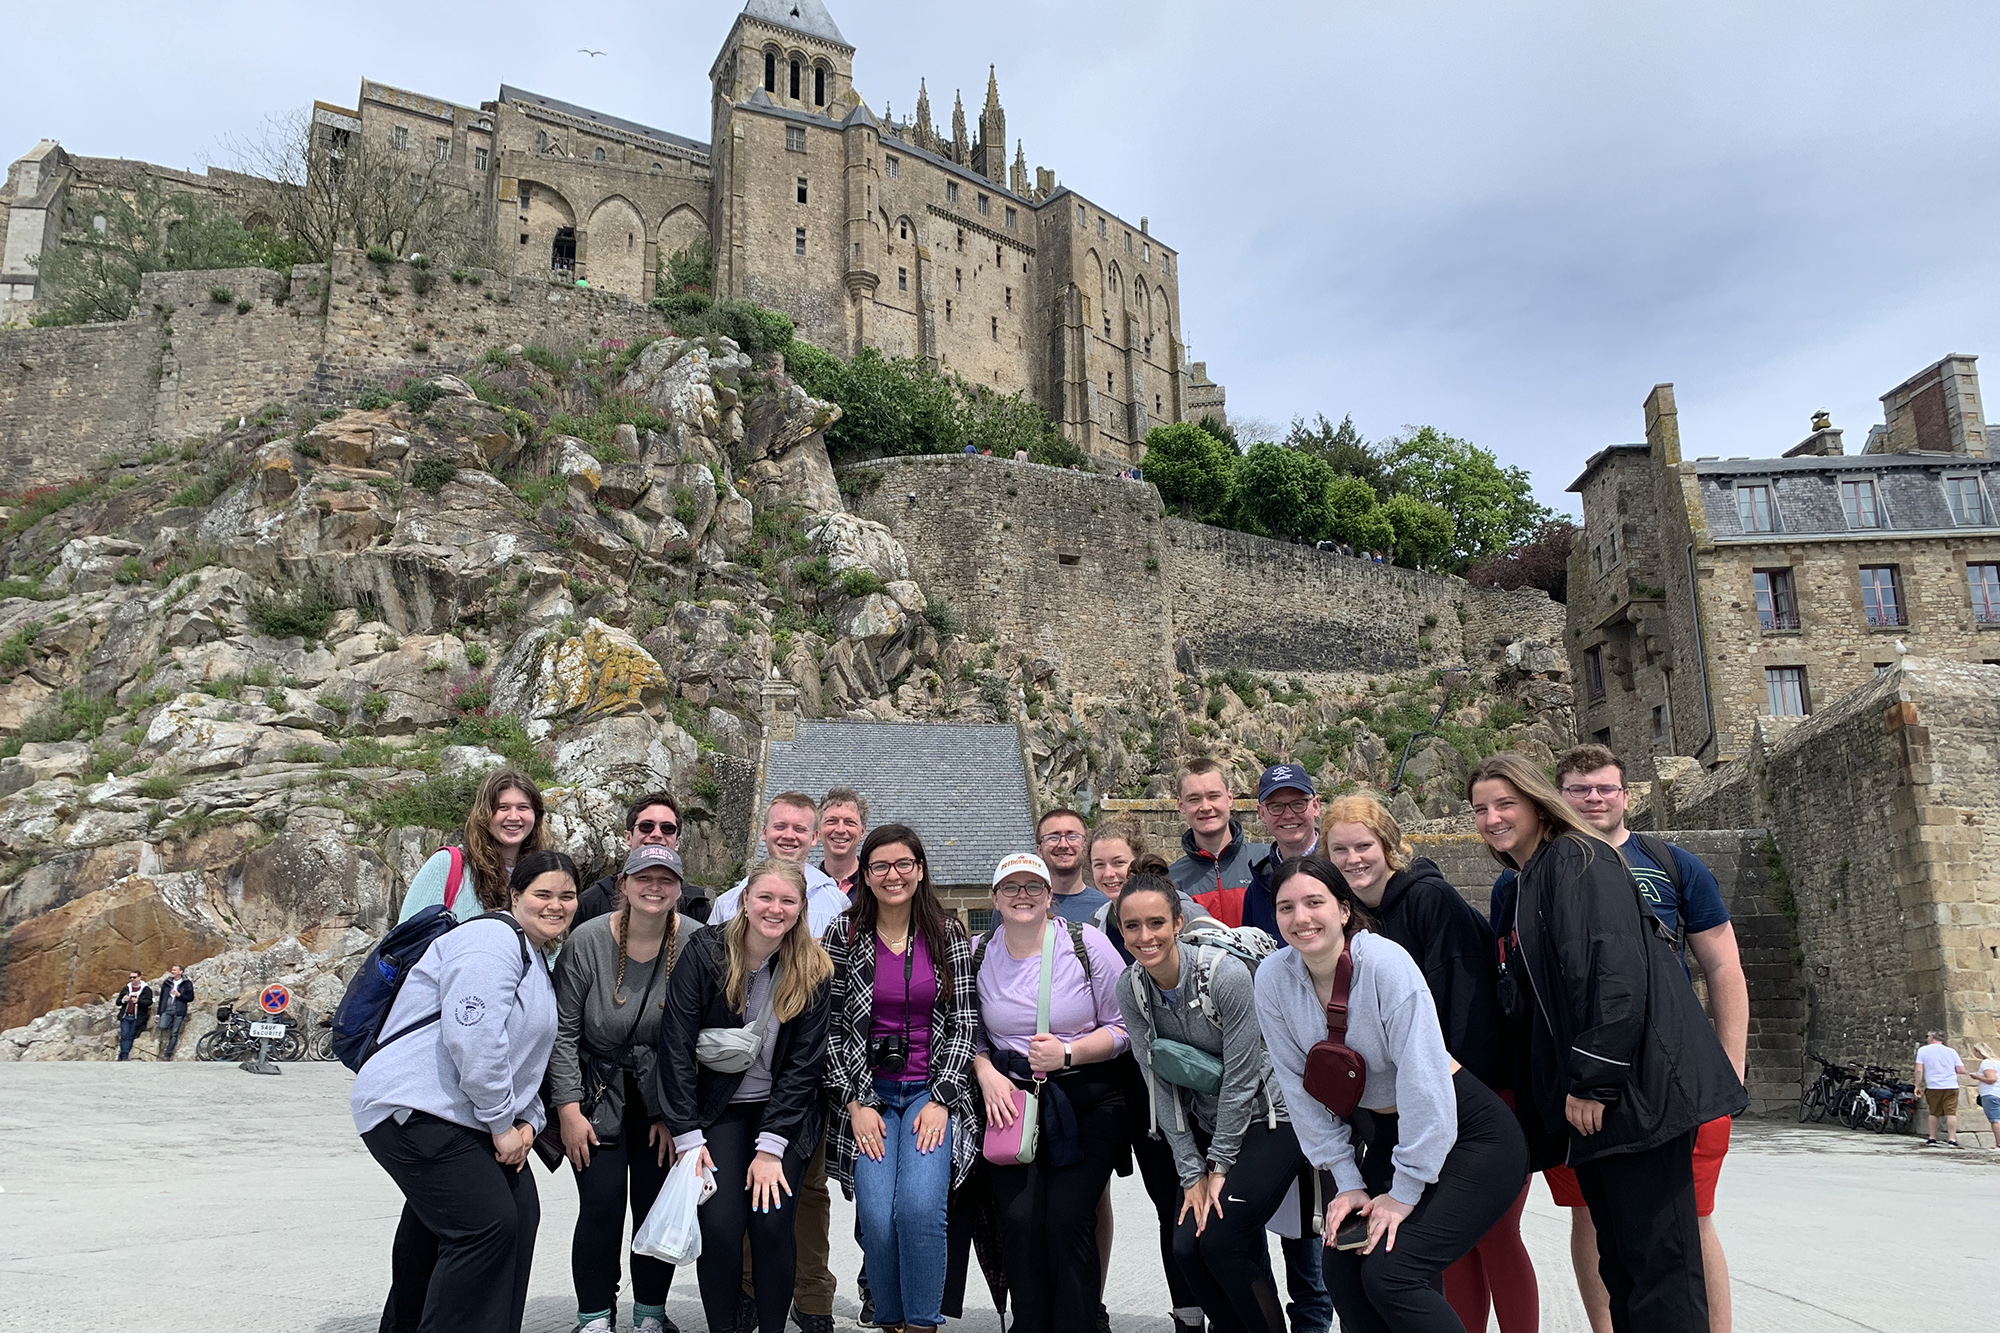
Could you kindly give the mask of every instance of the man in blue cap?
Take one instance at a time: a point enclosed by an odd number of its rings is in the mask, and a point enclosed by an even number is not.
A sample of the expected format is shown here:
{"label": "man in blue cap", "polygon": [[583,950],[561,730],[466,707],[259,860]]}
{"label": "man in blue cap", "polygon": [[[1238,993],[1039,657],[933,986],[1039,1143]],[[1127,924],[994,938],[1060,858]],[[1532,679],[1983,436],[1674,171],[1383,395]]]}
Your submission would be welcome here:
{"label": "man in blue cap", "polygon": [[1243,902],[1243,924],[1257,926],[1279,939],[1272,887],[1273,874],[1281,862],[1302,856],[1317,846],[1321,803],[1312,778],[1301,765],[1280,762],[1267,768],[1260,777],[1257,793],[1258,814],[1273,841],[1267,853],[1252,862],[1250,887]]}

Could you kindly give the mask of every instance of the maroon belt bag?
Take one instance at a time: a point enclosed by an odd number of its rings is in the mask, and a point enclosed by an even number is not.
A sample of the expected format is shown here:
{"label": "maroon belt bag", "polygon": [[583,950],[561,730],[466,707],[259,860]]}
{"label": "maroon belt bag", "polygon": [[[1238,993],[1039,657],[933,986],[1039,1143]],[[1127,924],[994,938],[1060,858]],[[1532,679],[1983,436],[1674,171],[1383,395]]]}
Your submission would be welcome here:
{"label": "maroon belt bag", "polygon": [[1350,1117],[1358,1106],[1365,1087],[1366,1072],[1364,1059],[1344,1043],[1348,1022],[1348,999],[1353,966],[1350,948],[1344,948],[1336,968],[1334,983],[1327,1007],[1328,1038],[1318,1042],[1307,1052],[1302,1081],[1306,1092],[1337,1116]]}

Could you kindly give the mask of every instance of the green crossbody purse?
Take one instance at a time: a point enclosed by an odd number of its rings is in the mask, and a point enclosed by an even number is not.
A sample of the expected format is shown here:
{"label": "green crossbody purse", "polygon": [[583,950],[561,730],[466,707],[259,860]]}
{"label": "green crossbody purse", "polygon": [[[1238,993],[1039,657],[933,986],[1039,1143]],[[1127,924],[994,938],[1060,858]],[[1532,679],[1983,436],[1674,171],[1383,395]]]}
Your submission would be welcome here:
{"label": "green crossbody purse", "polygon": [[[1224,1071],[1221,1057],[1184,1042],[1155,1036],[1151,1043],[1150,1067],[1154,1075],[1172,1084],[1203,1095],[1217,1095],[1221,1089]],[[1156,1034],[1159,1029],[1153,1011],[1154,989],[1150,981],[1142,978],[1138,981],[1145,989],[1149,1023]]]}

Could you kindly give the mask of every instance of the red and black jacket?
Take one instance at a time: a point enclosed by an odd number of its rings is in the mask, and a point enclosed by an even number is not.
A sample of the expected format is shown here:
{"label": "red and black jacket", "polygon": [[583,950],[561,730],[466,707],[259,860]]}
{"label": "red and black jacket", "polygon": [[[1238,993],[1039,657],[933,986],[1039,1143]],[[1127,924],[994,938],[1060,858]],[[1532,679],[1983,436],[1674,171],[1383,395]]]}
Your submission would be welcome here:
{"label": "red and black jacket", "polygon": [[1229,825],[1229,841],[1218,856],[1199,849],[1191,829],[1184,831],[1182,839],[1183,855],[1170,867],[1169,874],[1176,886],[1203,906],[1216,919],[1233,928],[1245,924],[1245,898],[1256,880],[1254,864],[1264,859],[1270,850],[1267,845],[1245,842],[1240,819],[1231,818]]}

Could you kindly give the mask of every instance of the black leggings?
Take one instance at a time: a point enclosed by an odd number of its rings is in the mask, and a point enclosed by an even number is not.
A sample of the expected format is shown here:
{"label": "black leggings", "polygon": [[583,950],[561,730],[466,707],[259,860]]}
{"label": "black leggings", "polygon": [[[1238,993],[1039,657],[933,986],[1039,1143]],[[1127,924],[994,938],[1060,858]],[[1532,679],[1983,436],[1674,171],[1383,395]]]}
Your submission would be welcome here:
{"label": "black leggings", "polygon": [[1176,1220],[1184,1197],[1171,1147],[1163,1138],[1149,1138],[1143,1124],[1132,1142],[1132,1152],[1147,1193],[1156,1210],[1160,1252],[1173,1310],[1190,1310],[1202,1307],[1200,1294],[1184,1273],[1175,1256]]}
{"label": "black leggings", "polygon": [[1096,1233],[1097,1204],[1127,1143],[1124,1105],[1116,1074],[1100,1064],[1056,1076],[1074,1107],[1084,1160],[1059,1169],[1050,1163],[1049,1108],[1044,1104],[1040,1151],[1034,1163],[991,1167],[989,1172],[1000,1234],[1001,1253],[1014,1312],[1013,1333],[1093,1333],[1100,1301],[1100,1264]]}
{"label": "black leggings", "polygon": [[[1437,1286],[1443,1270],[1469,1250],[1511,1206],[1527,1176],[1527,1144],[1511,1111],[1472,1074],[1461,1069],[1454,1077],[1459,1133],[1436,1182],[1426,1187],[1413,1212],[1399,1225],[1393,1251],[1379,1244],[1371,1255],[1334,1249],[1330,1236],[1322,1258],[1327,1285],[1345,1333],[1463,1333],[1463,1325]],[[1390,1154],[1396,1143],[1394,1115],[1378,1115],[1360,1167],[1370,1195],[1386,1192],[1394,1173]]]}
{"label": "black leggings", "polygon": [[696,1272],[707,1326],[711,1333],[750,1333],[736,1328],[737,1306],[743,1280],[743,1253],[746,1234],[756,1258],[752,1274],[759,1333],[782,1333],[792,1301],[797,1259],[794,1216],[804,1165],[797,1143],[789,1146],[781,1162],[789,1193],[781,1194],[779,1206],[770,1212],[752,1211],[747,1183],[748,1170],[756,1154],[756,1141],[766,1102],[734,1103],[703,1132],[715,1172],[716,1193],[698,1209],[702,1244]]}
{"label": "black leggings", "polygon": [[[1217,1333],[1285,1333],[1285,1317],[1271,1269],[1264,1228],[1300,1174],[1303,1158],[1294,1130],[1287,1121],[1270,1128],[1261,1116],[1250,1122],[1224,1186],[1221,1215],[1211,1214],[1199,1237],[1192,1211],[1176,1224],[1172,1251],[1179,1268],[1198,1293],[1198,1302]],[[1205,1154],[1210,1137],[1197,1130],[1194,1137]]]}
{"label": "black leggings", "polygon": [[[651,1126],[635,1080],[629,1072],[625,1076],[625,1113],[618,1144],[593,1148],[588,1165],[574,1173],[579,1195],[579,1211],[572,1242],[572,1271],[579,1312],[594,1312],[615,1308],[620,1278],[619,1258],[628,1202],[634,1234],[643,1222],[670,1170],[659,1162],[659,1151],[649,1140]],[[633,1297],[638,1304],[665,1304],[675,1267],[651,1255],[630,1254]]]}

